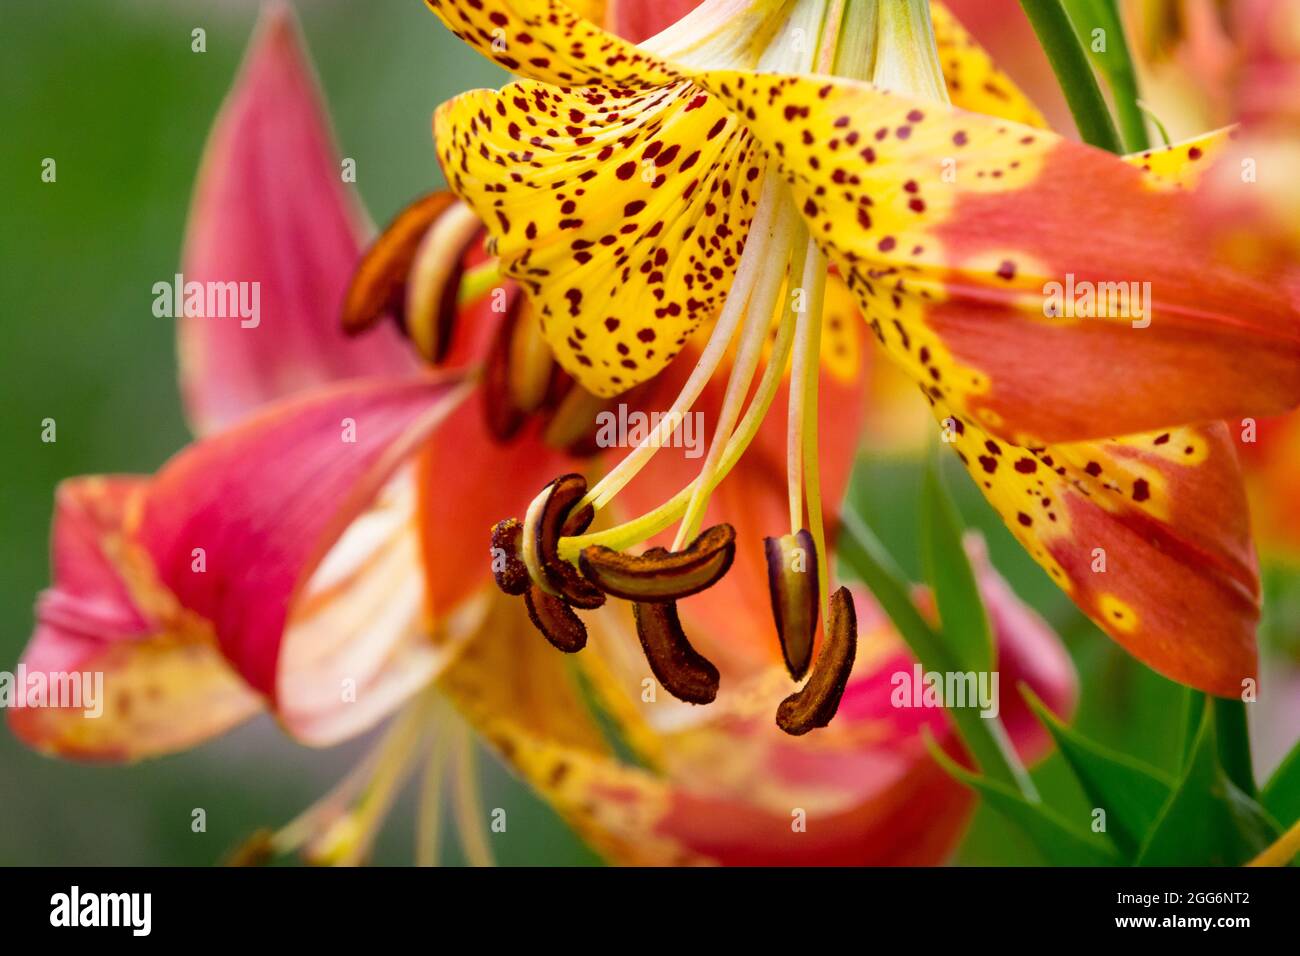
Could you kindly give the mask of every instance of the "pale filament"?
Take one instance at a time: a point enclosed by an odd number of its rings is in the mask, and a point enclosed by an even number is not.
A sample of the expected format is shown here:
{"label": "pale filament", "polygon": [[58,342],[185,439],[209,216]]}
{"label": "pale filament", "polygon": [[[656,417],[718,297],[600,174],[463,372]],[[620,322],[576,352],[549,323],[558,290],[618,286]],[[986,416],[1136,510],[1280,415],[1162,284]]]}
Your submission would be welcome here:
{"label": "pale filament", "polygon": [[605,508],[614,497],[645,465],[668,439],[697,400],[712,377],[730,345],[767,258],[767,253],[774,239],[773,222],[779,200],[786,193],[775,172],[768,171],[744,251],[731,288],[714,330],[694,369],[670,409],[653,431],[614,468],[592,487],[575,509],[591,504],[598,510]]}
{"label": "pale filament", "polygon": [[[773,313],[782,285],[786,283],[787,270],[772,268],[764,273],[753,291],[712,440],[673,546],[674,551],[681,549],[697,535],[714,483],[712,479],[732,434],[761,357],[762,347],[770,327]],[[775,262],[788,261],[797,216],[789,199],[783,196],[774,221],[775,240],[769,249],[769,260]],[[796,276],[790,271],[791,283]]]}

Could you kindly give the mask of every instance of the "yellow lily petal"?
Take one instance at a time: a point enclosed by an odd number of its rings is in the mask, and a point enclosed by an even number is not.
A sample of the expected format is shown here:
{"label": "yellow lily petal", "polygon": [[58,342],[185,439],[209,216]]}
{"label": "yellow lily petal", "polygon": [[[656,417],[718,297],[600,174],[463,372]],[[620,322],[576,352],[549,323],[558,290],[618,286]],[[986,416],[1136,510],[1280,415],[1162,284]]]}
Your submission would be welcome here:
{"label": "yellow lily petal", "polygon": [[1038,128],[1048,129],[1048,123],[1040,111],[1004,72],[997,67],[990,56],[965,29],[945,5],[935,0],[931,5],[931,16],[936,44],[952,104],[962,109],[998,117]]}
{"label": "yellow lily petal", "polygon": [[[877,336],[933,399],[944,401],[999,436],[1023,445],[1083,440],[1286,409],[1300,401],[1300,334],[1288,290],[1262,267],[1225,262],[1198,236],[1195,208],[1166,189],[1150,188],[1135,168],[1106,153],[1006,121],[890,94],[862,82],[827,77],[708,71],[694,77],[731,107],[779,165],[815,240],[844,276]],[[1076,312],[1073,293],[1083,287],[1100,289],[1105,298],[1090,311]],[[1070,305],[1051,312],[1052,295]]]}
{"label": "yellow lily petal", "polygon": [[525,80],[499,91],[471,91],[443,105],[434,120],[439,154],[452,188],[469,203],[488,226],[502,270],[529,290],[544,333],[561,365],[587,389],[600,396],[612,396],[654,376],[675,357],[693,331],[716,313],[731,283],[757,201],[764,164],[749,135],[717,99],[684,81],[652,91],[565,89]]}
{"label": "yellow lily petal", "polygon": [[1193,188],[1238,135],[1238,127],[1226,127],[1184,141],[1124,156],[1124,161],[1143,171],[1148,187],[1170,190]]}
{"label": "yellow lily petal", "polygon": [[[492,0],[488,2],[454,2],[450,0],[426,0],[426,4],[447,26],[455,36],[512,73],[559,86],[592,86],[604,84],[641,89],[663,85],[678,79],[676,71],[664,61],[603,30],[559,0]],[[595,9],[585,5],[584,13]]]}

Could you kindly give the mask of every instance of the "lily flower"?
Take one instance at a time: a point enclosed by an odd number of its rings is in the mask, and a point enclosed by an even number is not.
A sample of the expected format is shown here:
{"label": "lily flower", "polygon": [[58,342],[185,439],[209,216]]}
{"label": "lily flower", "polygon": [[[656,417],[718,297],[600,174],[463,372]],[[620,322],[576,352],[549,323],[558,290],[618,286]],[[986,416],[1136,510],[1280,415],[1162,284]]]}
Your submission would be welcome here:
{"label": "lily flower", "polygon": [[[1084,612],[1133,655],[1170,678],[1218,695],[1237,695],[1256,669],[1257,576],[1236,452],[1221,421],[1284,410],[1300,402],[1300,336],[1294,292],[1255,263],[1224,260],[1202,234],[1184,184],[1218,136],[1125,160],[1057,137],[980,55],[941,57],[925,2],[839,4],[830,0],[711,0],[638,47],[604,31],[559,2],[425,0],[463,41],[522,78],[501,90],[469,91],[439,108],[433,128],[449,186],[483,218],[502,271],[525,288],[558,363],[591,393],[608,397],[659,378],[682,352],[696,359],[669,409],[683,415],[715,379],[727,381],[710,452],[691,480],[646,511],[631,504],[631,487],[671,429],[671,421],[588,488],[565,475],[499,528],[495,545],[506,591],[527,590],[537,625],[567,650],[579,645],[579,614],[611,595],[661,609],[642,616],[642,641],[688,660],[682,683],[717,684],[661,602],[697,593],[694,578],[673,595],[671,566],[693,566],[701,547],[755,549],[753,537],[716,530],[746,517],[730,509],[704,534],[704,512],[766,418],[789,356],[788,517],[764,528],[780,555],[805,531],[813,543],[821,619],[827,620],[830,562],[819,491],[818,375],[828,277],[837,272],[884,349],[916,380],[972,477],[1021,543]],[[777,631],[798,619],[785,597],[800,589],[772,571]],[[597,520],[618,498],[636,518],[605,528]],[[669,549],[627,553],[676,524]],[[1096,304],[1122,285],[1133,297]],[[939,31],[961,29],[939,12]]]}
{"label": "lily flower", "polygon": [[[836,725],[795,741],[771,726],[770,713],[785,692],[775,649],[758,635],[767,571],[764,559],[745,551],[725,580],[689,611],[693,635],[730,677],[712,709],[644,700],[649,676],[635,660],[633,626],[614,604],[596,614],[580,674],[529,631],[520,604],[497,593],[487,564],[468,560],[499,513],[523,507],[550,475],[589,467],[592,398],[555,367],[520,295],[489,280],[497,267],[474,247],[479,224],[445,194],[418,200],[362,255],[370,229],[340,170],[314,81],[287,6],[270,5],[205,151],[182,261],[186,282],[258,282],[264,312],[257,327],[187,314],[178,325],[182,394],[198,438],[154,474],[74,478],[58,488],[51,546],[54,582],[38,601],[36,628],[22,661],[28,673],[104,672],[103,716],[63,707],[11,708],[6,719],[19,738],[53,756],[107,762],[133,761],[192,747],[265,710],[304,745],[329,746],[391,719],[374,751],[326,797],[278,832],[260,834],[235,858],[242,863],[297,850],[317,862],[362,862],[400,787],[423,765],[419,860],[436,861],[437,823],[446,786],[470,860],[490,861],[466,720],[613,860],[940,862],[959,838],[972,798],[924,753],[923,725],[954,754],[959,745],[942,711],[889,708],[890,677],[912,666],[886,622],[865,596],[855,601],[861,638]],[[999,644],[1005,687],[1022,680],[1060,713],[1073,707],[1075,674],[1056,637],[985,567],[979,576]],[[821,429],[847,424],[824,449],[823,485],[837,502],[847,481],[862,393],[857,325],[823,344]],[[783,512],[784,430],[766,423],[718,500],[759,517]],[[1015,693],[1007,693],[1001,716],[1026,761],[1042,754],[1047,742]],[[625,765],[601,730],[610,715],[641,764]],[[806,814],[807,831],[791,839],[793,808]],[[723,390],[709,382],[703,397],[720,405]]]}

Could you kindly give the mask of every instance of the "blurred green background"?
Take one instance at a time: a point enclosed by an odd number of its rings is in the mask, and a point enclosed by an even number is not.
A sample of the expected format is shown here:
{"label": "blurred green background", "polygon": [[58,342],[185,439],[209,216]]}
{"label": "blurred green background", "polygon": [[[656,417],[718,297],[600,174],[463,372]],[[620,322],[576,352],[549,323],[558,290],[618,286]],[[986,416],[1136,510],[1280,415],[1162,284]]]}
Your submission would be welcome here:
{"label": "blurred green background", "polygon": [[[0,522],[0,669],[12,670],[30,633],[32,600],[48,578],[47,534],[54,485],[81,473],[152,471],[187,440],[175,384],[172,324],[151,315],[152,284],[175,271],[192,180],[206,133],[237,67],[257,14],[256,3],[126,0],[6,0],[0,7],[0,85],[4,89],[0,293],[5,339],[0,362],[6,404],[0,422],[0,455],[7,464]],[[322,753],[291,745],[267,719],[261,719],[197,751],[127,768],[81,767],[37,757],[0,730],[0,864],[210,864],[257,827],[284,823],[325,790],[364,751],[365,741]],[[498,84],[501,74],[462,46],[412,0],[314,1],[297,4],[344,152],[357,160],[358,186],[375,220],[384,222],[408,199],[440,182],[428,129],[434,105],[466,87]],[[986,529],[995,561],[1017,591],[1055,624],[1075,655],[1084,688],[1079,723],[1097,738],[1170,769],[1176,763],[1181,691],[1121,654],[1073,609],[1008,535],[966,478],[949,475],[967,521]],[[510,832],[491,837],[498,862],[584,863],[596,861],[548,809],[487,758],[486,806],[507,808]],[[917,465],[865,459],[854,500],[906,568],[916,576],[915,511]],[[991,815],[981,810],[957,860],[974,864],[1037,862],[1028,845]],[[409,795],[377,844],[376,862],[409,863],[413,826]],[[1047,794],[1068,790],[1067,778],[1055,757],[1036,775]],[[41,183],[41,161],[57,160],[57,184]],[[207,833],[191,833],[191,810],[207,810]],[[40,441],[41,421],[57,420],[57,443]],[[191,30],[206,29],[206,53],[191,52]],[[461,859],[454,839],[444,839],[446,862]]]}

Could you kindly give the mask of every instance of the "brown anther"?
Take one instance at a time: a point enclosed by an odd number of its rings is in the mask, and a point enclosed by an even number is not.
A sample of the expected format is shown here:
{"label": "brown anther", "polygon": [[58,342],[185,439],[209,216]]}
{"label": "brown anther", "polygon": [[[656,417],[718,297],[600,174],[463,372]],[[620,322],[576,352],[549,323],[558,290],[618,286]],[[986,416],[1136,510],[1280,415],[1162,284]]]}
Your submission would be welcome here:
{"label": "brown anther", "polygon": [[857,632],[856,614],[852,598],[847,588],[842,587],[830,596],[827,627],[823,645],[810,677],[802,689],[786,698],[777,708],[776,723],[786,733],[797,736],[828,725],[835,714],[848,682],[856,654]]}
{"label": "brown anther", "polygon": [[582,475],[571,473],[557,478],[549,485],[545,495],[530,507],[524,521],[523,546],[533,551],[530,557],[541,571],[550,590],[563,597],[569,604],[585,609],[599,608],[605,601],[605,594],[583,578],[574,565],[560,557],[557,549],[560,536],[581,533],[595,516],[590,504],[575,512],[574,507],[586,494],[587,484]]}
{"label": "brown anther", "polygon": [[520,555],[522,536],[522,525],[517,518],[508,518],[499,522],[493,527],[491,537],[492,569],[495,580],[499,588],[507,594],[516,596],[524,594],[528,589],[531,583],[527,568]]}
{"label": "brown anther", "polygon": [[348,334],[358,334],[374,326],[384,314],[391,315],[429,361],[439,362],[445,355],[454,321],[465,253],[471,248],[482,227],[452,193],[440,191],[424,195],[403,209],[367,250],[352,277],[342,310],[342,326]]}
{"label": "brown anther", "polygon": [[710,703],[716,698],[720,681],[719,673],[715,665],[693,648],[682,629],[675,604],[671,602],[649,603],[641,602],[633,606],[638,635],[648,662],[655,677],[664,688],[675,697],[689,703],[702,705]]}
{"label": "brown anther", "polygon": [[585,625],[565,600],[547,593],[536,584],[532,584],[525,593],[525,601],[530,619],[537,628],[555,648],[567,653],[574,653],[584,648],[588,639]]}
{"label": "brown anther", "polygon": [[511,342],[524,298],[521,292],[515,288],[510,295],[506,312],[496,332],[484,365],[482,394],[485,419],[488,430],[496,440],[503,443],[512,439],[528,420],[525,412],[516,404],[511,388]]}
{"label": "brown anther", "polygon": [[819,570],[815,545],[811,534],[806,529],[780,537],[766,537],[764,541],[768,570],[771,605],[784,658],[791,676],[797,681],[805,677],[811,660],[819,610]]}
{"label": "brown anther", "polygon": [[655,549],[642,555],[633,555],[598,545],[589,546],[581,554],[579,564],[584,576],[607,594],[637,602],[673,601],[695,594],[712,586],[729,570],[735,555],[735,531],[730,525],[722,524],[707,529],[694,539],[687,548],[676,552]]}

